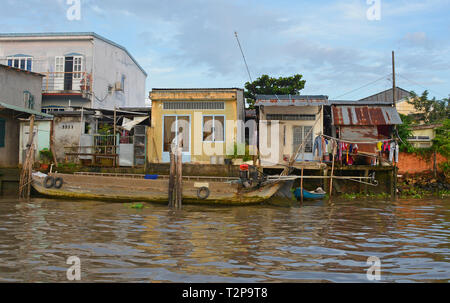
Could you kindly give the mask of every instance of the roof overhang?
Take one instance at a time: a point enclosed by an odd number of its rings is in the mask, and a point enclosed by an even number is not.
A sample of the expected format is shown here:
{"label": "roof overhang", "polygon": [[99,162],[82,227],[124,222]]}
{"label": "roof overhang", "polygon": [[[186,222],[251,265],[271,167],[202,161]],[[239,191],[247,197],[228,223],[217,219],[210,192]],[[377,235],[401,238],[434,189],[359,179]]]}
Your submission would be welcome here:
{"label": "roof overhang", "polygon": [[46,114],[38,111],[33,110],[20,107],[12,105],[2,102],[0,102],[0,109],[3,108],[9,109],[15,111],[29,114],[47,118],[53,118],[53,115]]}

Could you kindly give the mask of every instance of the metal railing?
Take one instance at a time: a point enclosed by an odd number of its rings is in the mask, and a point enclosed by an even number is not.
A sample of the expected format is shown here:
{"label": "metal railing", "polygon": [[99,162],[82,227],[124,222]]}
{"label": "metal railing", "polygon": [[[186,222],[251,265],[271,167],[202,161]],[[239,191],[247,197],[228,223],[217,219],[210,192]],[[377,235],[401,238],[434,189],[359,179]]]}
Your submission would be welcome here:
{"label": "metal railing", "polygon": [[93,82],[92,79],[92,75],[85,72],[45,72],[44,75],[42,89],[44,92],[67,91],[92,92],[92,86]]}

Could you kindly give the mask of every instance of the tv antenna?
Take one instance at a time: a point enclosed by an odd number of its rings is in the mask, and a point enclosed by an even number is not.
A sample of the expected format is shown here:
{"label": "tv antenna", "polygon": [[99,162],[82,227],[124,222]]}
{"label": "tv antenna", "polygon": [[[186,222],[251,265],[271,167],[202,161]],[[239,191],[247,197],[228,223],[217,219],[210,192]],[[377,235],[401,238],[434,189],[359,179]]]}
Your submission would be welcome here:
{"label": "tv antenna", "polygon": [[245,56],[243,51],[238,37],[238,34],[235,30],[235,36],[238,43],[238,45],[242,55],[246,68],[250,81],[251,82],[253,82],[249,69],[248,64],[247,64]]}

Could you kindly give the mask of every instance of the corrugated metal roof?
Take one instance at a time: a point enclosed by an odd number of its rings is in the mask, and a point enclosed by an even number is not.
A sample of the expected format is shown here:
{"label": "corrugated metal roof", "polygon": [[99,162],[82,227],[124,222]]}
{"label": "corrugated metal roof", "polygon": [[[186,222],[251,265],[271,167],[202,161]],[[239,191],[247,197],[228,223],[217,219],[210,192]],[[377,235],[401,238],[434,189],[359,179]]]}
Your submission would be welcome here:
{"label": "corrugated metal roof", "polygon": [[255,106],[311,106],[328,105],[328,96],[320,95],[257,95],[256,98]]}
{"label": "corrugated metal roof", "polygon": [[17,106],[9,104],[2,102],[0,102],[0,109],[1,107],[6,108],[12,110],[29,114],[47,118],[53,118],[53,115],[46,114],[41,112],[30,109],[24,108]]}
{"label": "corrugated metal roof", "polygon": [[373,106],[333,106],[332,109],[333,125],[356,125],[360,126],[381,125],[395,125],[402,124],[401,119],[397,111],[394,107],[385,107],[381,106],[377,107]]}
{"label": "corrugated metal roof", "polygon": [[392,105],[393,103],[392,101],[382,100],[329,100],[329,104],[332,105],[351,105],[355,106],[362,105]]}
{"label": "corrugated metal roof", "polygon": [[[392,103],[393,103],[393,95],[392,93],[393,89],[391,88],[362,99],[359,101],[388,101]],[[405,98],[411,97],[411,93],[406,90],[399,87],[396,87],[395,94],[396,92],[396,101],[399,101]]]}

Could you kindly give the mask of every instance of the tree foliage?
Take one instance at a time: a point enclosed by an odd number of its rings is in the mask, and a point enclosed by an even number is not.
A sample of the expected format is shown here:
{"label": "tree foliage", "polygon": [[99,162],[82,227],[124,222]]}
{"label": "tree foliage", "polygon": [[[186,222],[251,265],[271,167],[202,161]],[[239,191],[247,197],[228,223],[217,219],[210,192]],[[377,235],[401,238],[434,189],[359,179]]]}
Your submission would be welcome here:
{"label": "tree foliage", "polygon": [[398,135],[401,140],[400,143],[400,149],[403,151],[409,152],[413,152],[414,151],[414,147],[412,145],[408,140],[408,138],[412,136],[412,132],[413,118],[410,116],[400,114],[401,119],[403,123],[403,124],[397,126]]}
{"label": "tree foliage", "polygon": [[442,126],[436,129],[436,135],[433,141],[433,147],[434,145],[436,151],[447,158],[449,158],[450,156],[450,118],[448,118],[444,121]]}
{"label": "tree foliage", "polygon": [[421,96],[412,91],[411,94],[412,96],[408,103],[413,105],[414,107],[419,113],[415,114],[419,120],[423,121],[425,124],[429,124],[441,122],[450,116],[450,111],[449,100],[448,98],[441,100],[436,100],[436,98],[429,99],[429,93],[426,89]]}
{"label": "tree foliage", "polygon": [[263,75],[251,83],[246,81],[245,88],[245,97],[250,108],[253,108],[256,99],[256,95],[260,94],[265,95],[271,95],[275,94],[280,95],[298,95],[305,86],[306,81],[302,79],[303,75],[298,74],[288,77],[284,77],[274,78],[267,75]]}

